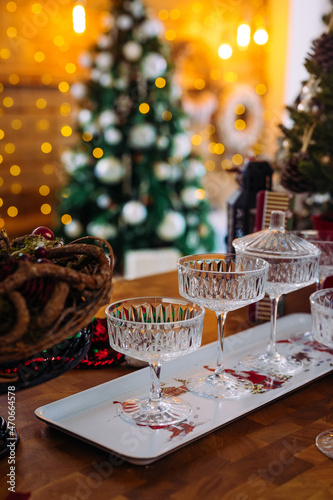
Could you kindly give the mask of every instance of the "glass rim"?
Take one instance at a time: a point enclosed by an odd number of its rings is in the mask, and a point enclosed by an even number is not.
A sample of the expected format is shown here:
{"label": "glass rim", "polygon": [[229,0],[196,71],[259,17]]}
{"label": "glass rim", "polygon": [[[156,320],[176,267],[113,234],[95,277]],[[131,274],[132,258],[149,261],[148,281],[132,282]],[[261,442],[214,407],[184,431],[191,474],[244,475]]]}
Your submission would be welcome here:
{"label": "glass rim", "polygon": [[[236,253],[205,253],[203,254],[196,254],[184,256],[177,260],[177,268],[182,269],[194,271],[203,272],[210,274],[219,275],[239,275],[241,274],[246,275],[254,273],[268,272],[270,265],[264,258],[256,256],[245,255],[241,255]],[[206,260],[217,260],[219,255],[222,261],[223,259],[222,255],[226,258],[234,257],[234,258],[255,260],[260,262],[261,266],[255,269],[250,270],[228,271],[219,271],[194,269],[184,265],[183,260],[189,261],[192,260],[192,261],[205,260],[199,257],[207,257]],[[214,256],[210,258],[208,256]]]}
{"label": "glass rim", "polygon": [[316,308],[321,309],[327,313],[328,312],[332,312],[333,315],[333,307],[331,308],[325,306],[317,302],[316,299],[321,296],[325,295],[329,292],[333,294],[333,288],[327,288],[319,290],[318,290],[312,293],[309,298],[310,304]]}
{"label": "glass rim", "polygon": [[[105,313],[108,319],[112,321],[116,320],[126,323],[141,325],[145,324],[150,326],[155,325],[156,327],[166,325],[173,325],[196,322],[200,318],[204,318],[206,312],[205,308],[201,306],[197,303],[188,300],[184,298],[171,297],[159,296],[144,296],[140,297],[131,297],[123,299],[118,300],[106,306]],[[161,322],[152,322],[138,321],[122,318],[118,318],[110,314],[109,309],[114,308],[118,305],[130,301],[144,301],[148,302],[149,300],[170,301],[166,303],[169,305],[173,304],[176,305],[186,305],[191,306],[197,310],[199,314],[194,317],[186,319],[173,321]]]}

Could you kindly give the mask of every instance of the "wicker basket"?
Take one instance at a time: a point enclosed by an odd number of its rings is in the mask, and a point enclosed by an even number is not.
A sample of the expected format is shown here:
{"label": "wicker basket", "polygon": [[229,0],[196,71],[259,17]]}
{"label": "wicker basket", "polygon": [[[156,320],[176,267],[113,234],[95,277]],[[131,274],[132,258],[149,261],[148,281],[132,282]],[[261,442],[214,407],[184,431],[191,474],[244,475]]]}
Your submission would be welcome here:
{"label": "wicker basket", "polygon": [[[10,265],[14,267],[0,282],[0,363],[8,361],[22,360],[51,347],[79,331],[89,323],[98,309],[109,302],[112,290],[113,252],[111,247],[104,239],[86,237],[66,245],[56,244],[45,248],[43,258],[25,257],[24,253],[14,259],[10,257],[6,264],[2,262],[2,267]],[[3,237],[1,242],[2,252],[6,244],[9,257],[13,248],[24,247],[24,242],[33,242],[33,234],[18,238],[10,243]]]}

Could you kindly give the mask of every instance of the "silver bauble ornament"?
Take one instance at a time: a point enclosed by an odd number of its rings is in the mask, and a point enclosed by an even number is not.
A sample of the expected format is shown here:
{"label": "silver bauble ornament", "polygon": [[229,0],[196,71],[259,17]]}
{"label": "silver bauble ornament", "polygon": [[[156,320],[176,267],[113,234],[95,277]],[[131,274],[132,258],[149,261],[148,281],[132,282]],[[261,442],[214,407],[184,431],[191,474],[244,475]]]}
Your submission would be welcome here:
{"label": "silver bauble ornament", "polygon": [[96,163],[94,171],[96,177],[102,182],[106,184],[115,184],[121,181],[125,174],[125,170],[121,162],[117,158],[113,157],[106,157],[101,159]]}
{"label": "silver bauble ornament", "polygon": [[147,216],[147,210],[145,206],[141,202],[137,201],[128,201],[124,206],[122,210],[122,216],[125,222],[130,225],[137,225],[143,223]]}
{"label": "silver bauble ornament", "polygon": [[166,241],[172,241],[180,237],[185,233],[186,223],[183,215],[178,212],[172,211],[174,210],[169,210],[165,215],[160,223],[157,228],[157,234],[161,240]]}

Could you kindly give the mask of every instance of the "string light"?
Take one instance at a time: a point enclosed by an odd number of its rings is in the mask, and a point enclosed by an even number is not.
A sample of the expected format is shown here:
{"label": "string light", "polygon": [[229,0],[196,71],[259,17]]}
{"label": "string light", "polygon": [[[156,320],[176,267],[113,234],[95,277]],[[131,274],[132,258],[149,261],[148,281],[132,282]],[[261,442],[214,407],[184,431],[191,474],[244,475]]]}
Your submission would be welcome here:
{"label": "string light", "polygon": [[80,3],[78,3],[74,6],[72,14],[73,24],[73,29],[75,33],[80,34],[84,33],[84,32],[86,28],[86,14],[84,6]]}
{"label": "string light", "polygon": [[237,43],[239,46],[244,48],[248,46],[250,42],[251,33],[251,29],[249,25],[244,23],[238,26],[237,33]]}
{"label": "string light", "polygon": [[268,39],[268,34],[266,30],[262,28],[259,28],[254,34],[253,38],[255,43],[259,45],[263,45],[267,43]]}
{"label": "string light", "polygon": [[221,59],[229,59],[232,55],[232,49],[231,45],[225,43],[221,45],[220,46],[218,50],[218,54]]}

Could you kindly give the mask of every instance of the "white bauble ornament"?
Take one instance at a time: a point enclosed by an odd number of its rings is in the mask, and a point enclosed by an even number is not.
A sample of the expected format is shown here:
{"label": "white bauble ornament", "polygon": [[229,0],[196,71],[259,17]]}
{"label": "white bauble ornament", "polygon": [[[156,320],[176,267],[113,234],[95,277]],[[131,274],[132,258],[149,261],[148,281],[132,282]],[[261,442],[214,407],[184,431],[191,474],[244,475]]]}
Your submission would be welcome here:
{"label": "white bauble ornament", "polygon": [[98,46],[99,47],[103,49],[112,47],[113,41],[110,35],[108,34],[103,34],[99,36],[97,44]]}
{"label": "white bauble ornament", "polygon": [[93,82],[98,82],[102,74],[102,73],[99,68],[95,68],[91,70],[90,74],[91,80],[95,81]]}
{"label": "white bauble ornament", "polygon": [[91,53],[87,52],[84,52],[79,56],[78,61],[80,66],[86,68],[92,67],[93,63],[93,58]]}
{"label": "white bauble ornament", "polygon": [[83,230],[83,226],[80,221],[73,219],[70,223],[64,226],[64,231],[67,236],[71,238],[76,238],[80,236],[81,233],[82,235]]}
{"label": "white bauble ornament", "polygon": [[113,79],[111,75],[107,73],[103,73],[100,77],[99,82],[101,86],[107,88],[111,88],[113,85]]}
{"label": "white bauble ornament", "polygon": [[104,239],[108,239],[113,238],[117,235],[117,230],[115,226],[109,223],[104,223],[95,221],[91,221],[87,226],[87,231],[88,235],[94,236],[97,237]]}
{"label": "white bauble ornament", "polygon": [[147,215],[147,210],[145,206],[141,202],[137,201],[130,201],[125,204],[122,210],[122,215],[125,222],[130,225],[137,225],[141,223],[146,219]]}
{"label": "white bauble ornament", "polygon": [[184,158],[188,157],[191,152],[192,147],[191,146],[191,142],[189,136],[185,133],[178,133],[173,137],[172,142],[173,142],[172,146],[172,150],[173,156],[175,156],[179,158]]}
{"label": "white bauble ornament", "polygon": [[186,218],[187,225],[191,227],[195,227],[198,226],[199,222],[199,217],[195,213],[191,213],[187,215]]}
{"label": "white bauble ornament", "polygon": [[136,0],[132,1],[125,1],[124,4],[125,9],[129,12],[136,18],[140,18],[143,14],[143,5],[140,0]]}
{"label": "white bauble ornament", "polygon": [[131,16],[124,14],[119,16],[116,22],[117,27],[121,30],[126,31],[132,28],[133,24],[133,20]]}
{"label": "white bauble ornament", "polygon": [[114,111],[110,110],[106,110],[101,113],[100,114],[98,120],[100,125],[104,128],[108,127],[117,123],[117,115]]}
{"label": "white bauble ornament", "polygon": [[102,209],[105,209],[109,207],[112,201],[109,195],[105,193],[102,193],[97,197],[96,202],[97,206]]}
{"label": "white bauble ornament", "polygon": [[129,82],[129,78],[126,77],[122,77],[117,79],[114,81],[114,87],[118,90],[126,90],[128,86]]}
{"label": "white bauble ornament", "polygon": [[104,138],[107,144],[111,145],[115,145],[119,144],[122,138],[122,134],[119,129],[113,127],[109,127],[111,128],[106,129],[104,133]]}
{"label": "white bauble ornament", "polygon": [[87,95],[87,88],[85,84],[80,82],[73,84],[70,89],[70,92],[75,99],[80,100],[84,99]]}
{"label": "white bauble ornament", "polygon": [[144,21],[143,21],[139,27],[135,30],[136,37],[141,41],[143,42],[147,40],[152,38],[159,37],[164,33],[164,26],[159,20],[153,19],[148,19]]}
{"label": "white bauble ornament", "polygon": [[177,212],[170,210],[165,215],[161,222],[157,228],[157,234],[161,240],[166,241],[172,241],[178,238],[184,234],[186,226],[186,223],[183,215]]}
{"label": "white bauble ornament", "polygon": [[166,136],[158,136],[156,142],[158,149],[163,150],[167,148],[169,144],[170,141],[168,137]]}
{"label": "white bauble ornament", "polygon": [[142,62],[142,71],[145,77],[149,79],[155,79],[158,77],[162,76],[165,72],[167,68],[167,63],[163,56],[158,53],[152,52],[145,56]]}
{"label": "white bauble ornament", "polygon": [[170,170],[171,168],[169,164],[165,162],[156,162],[153,167],[156,178],[160,180],[160,181],[169,180],[170,178]]}
{"label": "white bauble ornament", "polygon": [[105,71],[103,70],[108,70],[112,67],[114,60],[113,56],[110,52],[104,51],[102,51],[96,55],[95,61],[96,65],[100,70]]}
{"label": "white bauble ornament", "polygon": [[85,125],[91,122],[92,118],[92,114],[90,110],[86,109],[81,109],[83,110],[80,110],[77,116],[77,120],[80,125]]}
{"label": "white bauble ornament", "polygon": [[122,51],[124,56],[128,61],[132,62],[136,62],[142,55],[143,50],[141,45],[134,41],[129,41],[124,44]]}
{"label": "white bauble ornament", "polygon": [[119,182],[123,177],[125,173],[124,168],[122,164],[117,158],[113,157],[108,157],[100,159],[96,164],[94,171],[96,177],[101,181],[106,184],[114,184]]}
{"label": "white bauble ornament", "polygon": [[153,145],[156,139],[156,131],[154,126],[148,123],[138,124],[133,126],[130,130],[129,137],[129,143],[131,147],[138,148],[140,149],[149,147]]}
{"label": "white bauble ornament", "polygon": [[182,190],[180,194],[181,199],[185,206],[190,207],[194,207],[198,205],[199,201],[196,195],[197,188],[190,186],[192,187],[187,187]]}
{"label": "white bauble ornament", "polygon": [[187,168],[185,168],[185,179],[188,180],[192,180],[194,179],[203,177],[205,175],[206,171],[205,167],[202,162],[199,161],[194,159],[190,159]]}

